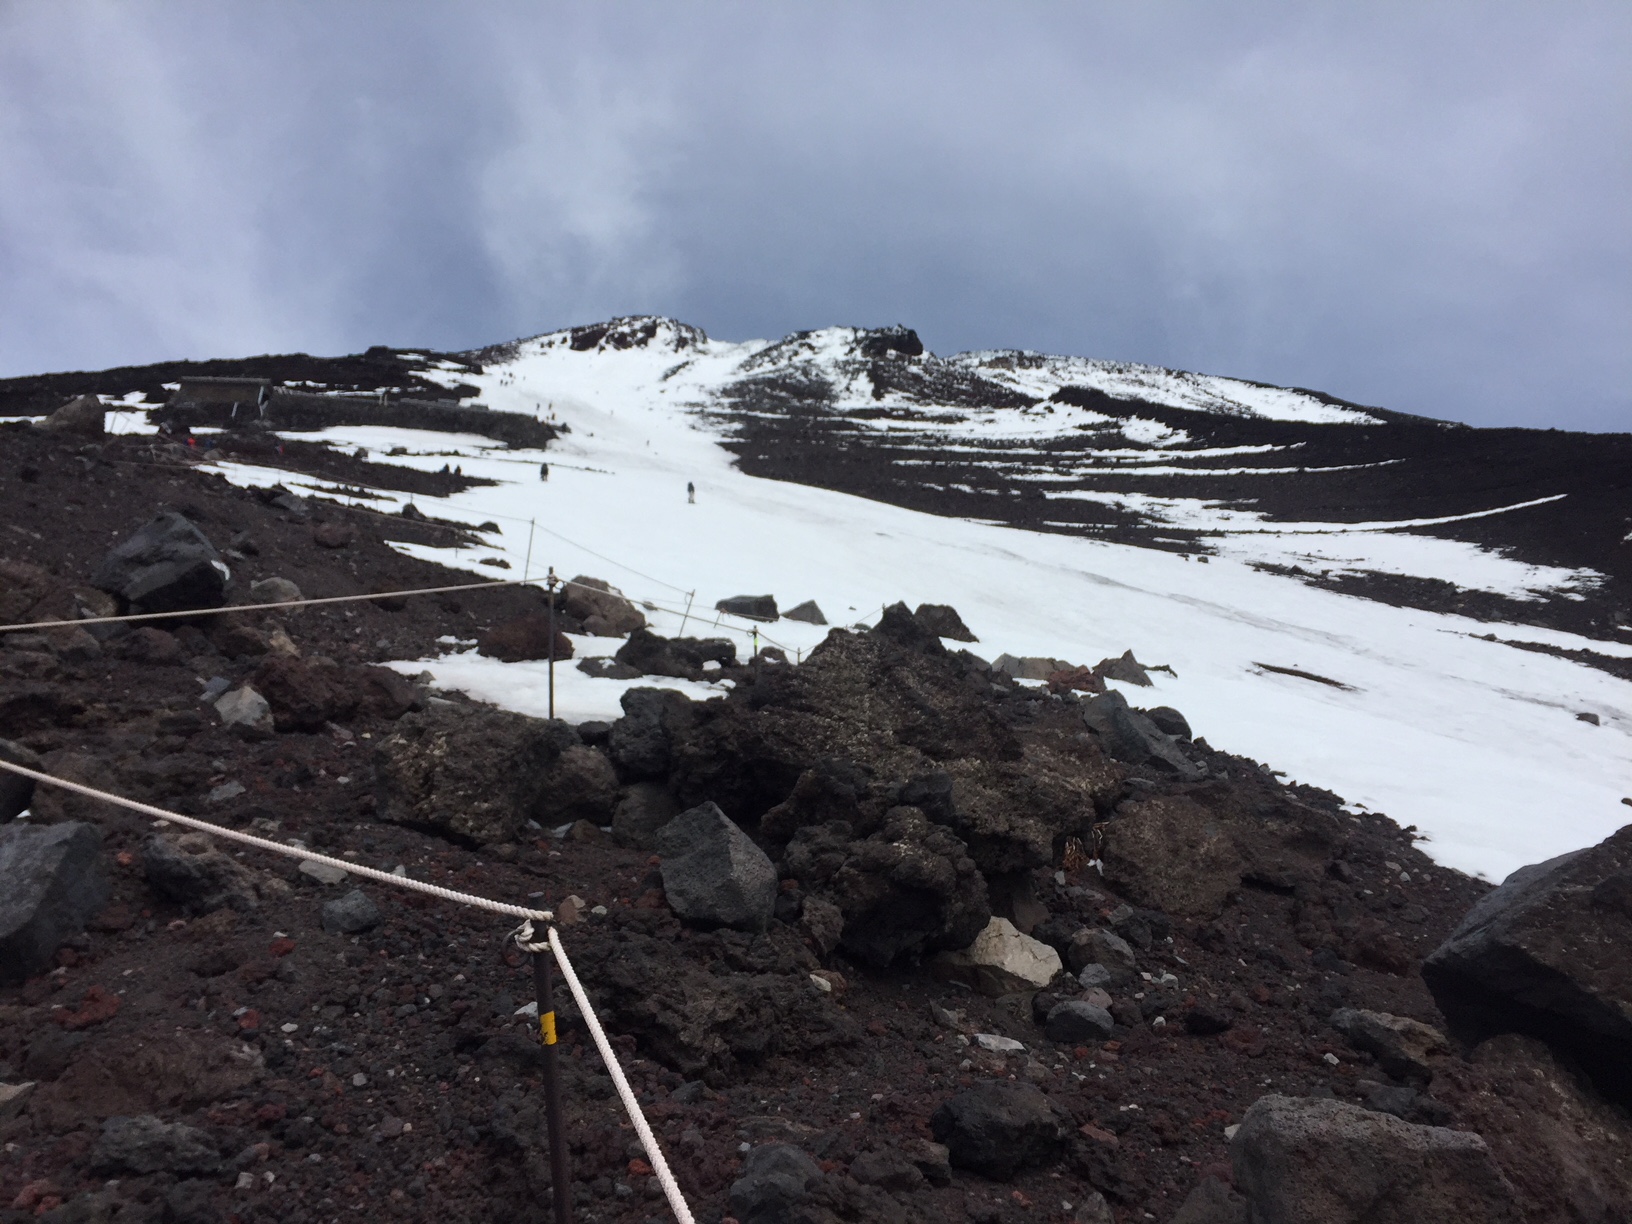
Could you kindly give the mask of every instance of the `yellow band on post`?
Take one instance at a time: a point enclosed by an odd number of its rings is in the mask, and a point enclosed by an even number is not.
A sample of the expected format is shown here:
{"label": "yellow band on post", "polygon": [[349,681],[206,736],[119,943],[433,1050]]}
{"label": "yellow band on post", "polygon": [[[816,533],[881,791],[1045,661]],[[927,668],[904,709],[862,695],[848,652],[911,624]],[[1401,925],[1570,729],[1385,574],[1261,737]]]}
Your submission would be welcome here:
{"label": "yellow band on post", "polygon": [[552,1045],[557,1043],[555,1020],[555,1014],[553,1011],[540,1015],[540,1027],[542,1042],[547,1045]]}

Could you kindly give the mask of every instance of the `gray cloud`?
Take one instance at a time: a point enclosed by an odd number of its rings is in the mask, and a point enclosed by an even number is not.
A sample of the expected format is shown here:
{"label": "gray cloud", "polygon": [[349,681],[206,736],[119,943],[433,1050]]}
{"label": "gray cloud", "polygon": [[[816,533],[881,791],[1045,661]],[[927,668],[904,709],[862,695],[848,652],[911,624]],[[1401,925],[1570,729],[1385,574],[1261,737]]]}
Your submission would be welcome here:
{"label": "gray cloud", "polygon": [[909,322],[935,350],[1011,346],[1140,361],[1320,388],[1358,401],[1476,422],[1632,429],[1632,76],[1632,11],[1620,3],[1319,6],[1176,4],[621,5],[21,3],[0,11],[0,374],[281,350],[352,351],[373,343],[465,347],[622,312],[672,313],[732,339],[837,323]]}

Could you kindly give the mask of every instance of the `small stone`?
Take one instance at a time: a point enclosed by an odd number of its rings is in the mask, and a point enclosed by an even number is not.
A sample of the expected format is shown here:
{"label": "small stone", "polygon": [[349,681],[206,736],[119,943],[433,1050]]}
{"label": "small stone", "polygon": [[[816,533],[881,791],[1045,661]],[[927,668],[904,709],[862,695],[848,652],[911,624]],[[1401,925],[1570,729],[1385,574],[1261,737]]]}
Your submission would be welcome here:
{"label": "small stone", "polygon": [[341,934],[358,934],[371,929],[382,921],[383,916],[373,902],[359,889],[354,889],[342,897],[326,902],[322,908],[322,926],[326,932]]}
{"label": "small stone", "polygon": [[273,721],[269,703],[252,687],[246,685],[230,691],[217,699],[213,704],[225,725],[243,732],[248,732],[260,735],[270,735],[273,730]]}
{"label": "small stone", "polygon": [[207,797],[209,802],[213,804],[221,803],[246,793],[246,788],[240,781],[232,780],[212,788]]}
{"label": "small stone", "polygon": [[340,884],[349,878],[349,874],[341,868],[313,860],[303,860],[300,864],[298,870],[300,874],[321,884],[330,886]]}
{"label": "small stone", "polygon": [[1073,1045],[1081,1043],[1108,1039],[1114,1031],[1115,1024],[1109,1010],[1078,999],[1058,1004],[1049,1012],[1045,1024],[1045,1033],[1051,1041]]}
{"label": "small stone", "polygon": [[974,1042],[983,1049],[995,1053],[1010,1053],[1023,1052],[1026,1048],[1024,1044],[1014,1039],[994,1034],[978,1033],[973,1035]]}
{"label": "small stone", "polygon": [[252,582],[249,588],[251,598],[254,603],[294,603],[305,599],[301,590],[293,581],[286,578],[274,576]]}
{"label": "small stone", "polygon": [[352,1075],[351,1080],[352,1086],[360,1088],[366,1086],[369,1082],[368,1077],[365,1073],[357,1072]]}

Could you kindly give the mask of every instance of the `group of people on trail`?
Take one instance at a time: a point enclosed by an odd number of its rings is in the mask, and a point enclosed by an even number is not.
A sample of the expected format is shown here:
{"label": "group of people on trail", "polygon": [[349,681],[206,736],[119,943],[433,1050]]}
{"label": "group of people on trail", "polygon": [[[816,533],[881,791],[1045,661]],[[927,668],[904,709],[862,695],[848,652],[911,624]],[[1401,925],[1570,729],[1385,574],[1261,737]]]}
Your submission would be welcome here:
{"label": "group of people on trail", "polygon": [[[686,487],[688,504],[695,504],[696,498],[696,492],[694,482],[688,481]],[[540,470],[540,478],[541,482],[548,482],[549,478],[549,463],[541,463]]]}

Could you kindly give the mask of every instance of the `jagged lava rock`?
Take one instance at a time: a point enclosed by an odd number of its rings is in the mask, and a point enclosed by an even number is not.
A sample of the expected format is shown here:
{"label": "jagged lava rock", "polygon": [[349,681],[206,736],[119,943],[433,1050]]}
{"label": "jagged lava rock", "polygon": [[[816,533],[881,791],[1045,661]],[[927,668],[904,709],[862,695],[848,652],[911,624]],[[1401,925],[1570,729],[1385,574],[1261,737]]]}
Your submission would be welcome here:
{"label": "jagged lava rock", "polygon": [[287,885],[261,878],[233,857],[216,849],[208,835],[201,833],[184,833],[173,838],[155,834],[144,843],[142,858],[145,875],[150,885],[162,895],[184,907],[191,914],[202,914],[225,906],[240,912],[255,910],[266,891],[286,892]]}
{"label": "jagged lava rock", "polygon": [[91,585],[118,597],[132,609],[141,612],[175,611],[222,606],[230,571],[213,545],[193,523],[179,513],[166,511],[158,515],[107,553],[91,577]]}
{"label": "jagged lava rock", "polygon": [[1423,976],[1455,1033],[1472,1040],[1504,1032],[1527,1033],[1573,1055],[1604,1092],[1624,1104],[1632,1104],[1632,876],[1632,824],[1595,846],[1519,869],[1473,907],[1449,937],[1424,961]]}
{"label": "jagged lava rock", "polygon": [[920,604],[913,614],[914,618],[925,631],[937,637],[964,642],[975,642],[979,640],[966,626],[955,609],[948,605]]}
{"label": "jagged lava rock", "polygon": [[1164,733],[1151,718],[1131,707],[1120,693],[1110,691],[1096,696],[1083,706],[1084,722],[1100,736],[1107,752],[1115,759],[1133,765],[1144,765],[1182,780],[1195,780],[1205,775],[1205,769],[1185,756],[1171,736]]}
{"label": "jagged lava rock", "polygon": [[619,844],[630,848],[651,849],[655,847],[657,832],[678,814],[679,806],[665,786],[651,782],[636,782],[627,787],[618,801],[612,816],[613,839]]}
{"label": "jagged lava rock", "polygon": [[948,1148],[950,1164],[999,1180],[1007,1180],[1024,1167],[1050,1164],[1060,1157],[1065,1129],[1049,1100],[1035,1085],[1026,1082],[986,1081],[961,1092],[939,1106],[930,1120],[934,1138]]}
{"label": "jagged lava rock", "polygon": [[667,639],[642,628],[633,631],[614,657],[616,662],[635,669],[641,674],[701,680],[707,673],[704,663],[713,663],[720,667],[732,665],[736,660],[736,645],[727,639],[707,639],[687,638]]}
{"label": "jagged lava rock", "polygon": [[828,622],[815,600],[807,600],[782,614],[781,618],[824,627]]}
{"label": "jagged lava rock", "polygon": [[576,743],[577,736],[568,725],[475,706],[455,709],[443,708],[405,716],[375,747],[376,815],[385,821],[425,828],[480,844],[512,841],[535,810],[546,773],[566,748]]}
{"label": "jagged lava rock", "polygon": [[0,828],[0,980],[17,981],[47,969],[58,946],[69,936],[78,933],[109,897],[109,884],[101,864],[101,834],[95,826],[76,822],[40,827],[17,821]]}
{"label": "jagged lava rock", "polygon": [[764,622],[775,622],[779,617],[776,600],[773,595],[764,595],[758,596],[740,595],[719,600],[715,605],[717,610],[726,613]]}
{"label": "jagged lava rock", "polygon": [[808,1196],[809,1191],[823,1176],[820,1168],[808,1154],[789,1144],[771,1143],[755,1147],[746,1155],[739,1177],[730,1187],[729,1195],[732,1211],[742,1224],[778,1224],[792,1218],[789,1213]]}
{"label": "jagged lava rock", "polygon": [[593,636],[620,637],[646,625],[645,617],[622,593],[603,580],[580,574],[564,586],[562,592],[563,610],[583,624],[585,632]]}
{"label": "jagged lava rock", "polygon": [[1068,1000],[1057,1005],[1048,1012],[1044,1026],[1045,1034],[1051,1041],[1074,1045],[1082,1042],[1108,1039],[1114,1031],[1114,1021],[1107,1009],[1082,1000]]}
{"label": "jagged lava rock", "polygon": [[207,1133],[197,1128],[179,1123],[167,1123],[152,1114],[132,1117],[115,1117],[107,1119],[91,1154],[91,1166],[102,1172],[128,1172],[141,1175],[160,1172],[206,1174],[218,1171],[222,1162]]}
{"label": "jagged lava rock", "polygon": [[775,905],[777,877],[773,863],[757,845],[713,803],[705,803],[676,816],[659,831],[656,839],[665,894],[673,911],[689,921],[760,931],[770,922]]}
{"label": "jagged lava rock", "polygon": [[342,896],[325,902],[321,912],[321,923],[324,931],[346,935],[360,934],[372,929],[383,920],[383,916],[373,901],[359,889],[354,888]]}
{"label": "jagged lava rock", "polygon": [[1363,1009],[1342,1008],[1333,1012],[1328,1022],[1346,1037],[1354,1047],[1374,1055],[1385,1072],[1399,1079],[1426,1079],[1432,1075],[1432,1056],[1450,1053],[1449,1046],[1443,1034],[1431,1026],[1412,1019]]}
{"label": "jagged lava rock", "polygon": [[[508,662],[550,659],[552,655],[549,617],[542,613],[528,613],[503,622],[480,635],[477,648],[479,654]],[[558,660],[569,659],[574,656],[574,647],[565,633],[557,630],[554,635],[553,657]]]}
{"label": "jagged lava rock", "polygon": [[1413,1124],[1331,1099],[1308,1099],[1271,1095],[1260,1099],[1247,1111],[1230,1145],[1236,1184],[1247,1196],[1252,1224],[1416,1224],[1428,1220],[1475,1224],[1519,1224],[1511,1187],[1503,1178],[1482,1138],[1474,1133]]}
{"label": "jagged lava rock", "polygon": [[624,777],[633,780],[659,778],[669,773],[675,737],[685,733],[695,720],[691,700],[679,692],[654,688],[630,688],[619,698],[625,716],[613,723],[608,740],[608,749],[613,763]]}
{"label": "jagged lava rock", "polygon": [[619,787],[616,771],[603,753],[587,746],[571,745],[564,749],[542,777],[533,818],[550,827],[573,821],[587,820],[600,827],[613,822]]}

